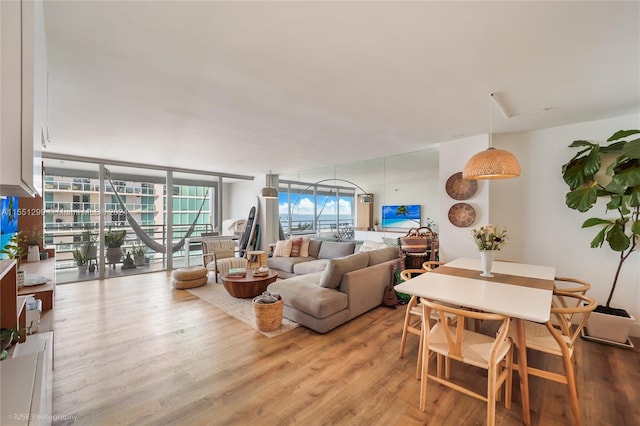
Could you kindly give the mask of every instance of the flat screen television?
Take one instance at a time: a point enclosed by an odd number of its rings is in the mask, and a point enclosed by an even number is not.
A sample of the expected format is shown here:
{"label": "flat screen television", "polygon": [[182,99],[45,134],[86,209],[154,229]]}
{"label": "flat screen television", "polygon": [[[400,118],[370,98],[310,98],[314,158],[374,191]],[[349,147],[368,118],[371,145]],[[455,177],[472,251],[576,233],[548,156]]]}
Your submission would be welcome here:
{"label": "flat screen television", "polygon": [[420,227],[421,221],[421,205],[384,205],[382,208],[382,228],[409,228]]}
{"label": "flat screen television", "polygon": [[[18,197],[0,197],[0,248],[3,248],[8,243],[10,239],[18,230]],[[0,259],[7,258],[6,254],[0,254]]]}

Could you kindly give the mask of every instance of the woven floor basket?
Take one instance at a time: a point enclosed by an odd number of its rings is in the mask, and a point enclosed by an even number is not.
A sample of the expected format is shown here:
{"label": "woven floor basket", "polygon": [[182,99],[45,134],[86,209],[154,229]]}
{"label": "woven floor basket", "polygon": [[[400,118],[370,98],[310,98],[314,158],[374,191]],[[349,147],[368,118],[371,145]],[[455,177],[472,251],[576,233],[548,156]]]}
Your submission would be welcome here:
{"label": "woven floor basket", "polygon": [[282,321],[283,307],[284,303],[281,295],[279,301],[269,304],[253,303],[255,315],[256,326],[261,331],[273,331],[280,328]]}

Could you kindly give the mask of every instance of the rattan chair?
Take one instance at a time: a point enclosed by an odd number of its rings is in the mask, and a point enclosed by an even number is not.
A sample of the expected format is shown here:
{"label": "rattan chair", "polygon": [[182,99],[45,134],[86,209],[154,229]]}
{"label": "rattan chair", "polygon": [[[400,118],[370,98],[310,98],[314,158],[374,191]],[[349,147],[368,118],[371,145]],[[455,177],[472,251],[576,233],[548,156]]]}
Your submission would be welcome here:
{"label": "rattan chair", "polygon": [[596,301],[577,292],[572,293],[555,290],[552,304],[550,320],[543,324],[529,322],[525,322],[526,345],[528,349],[543,352],[550,355],[561,357],[563,362],[564,374],[532,367],[529,362],[528,369],[528,374],[568,385],[571,408],[576,424],[580,425],[581,421],[579,408],[577,383],[574,370],[574,343],[587,321],[590,314],[596,306]]}
{"label": "rattan chair", "polygon": [[[419,406],[421,411],[426,411],[428,382],[433,381],[483,401],[487,402],[487,425],[495,425],[496,402],[499,398],[499,392],[504,384],[505,390],[505,408],[511,407],[512,358],[512,340],[508,337],[510,318],[499,314],[471,311],[445,305],[424,299],[420,299],[423,306],[423,332],[424,350],[422,354],[421,382]],[[476,392],[464,386],[463,380],[452,380],[447,372],[442,376],[442,359],[447,363],[453,360],[487,370],[487,391],[485,395]],[[500,331],[493,337],[465,329],[466,318],[496,321],[501,321]],[[436,375],[429,373],[429,362],[432,355],[436,355]],[[433,327],[429,328],[428,318],[436,311],[440,319]],[[447,325],[447,314],[457,317],[456,325]]]}
{"label": "rattan chair", "polygon": [[215,240],[206,240],[202,241],[202,249],[203,263],[209,271],[213,272],[215,276],[215,282],[218,283],[218,273],[223,277],[232,268],[247,268],[249,262],[246,258],[235,257],[235,242],[230,239],[217,239]]}
{"label": "rattan chair", "polygon": [[[421,352],[422,344],[422,306],[418,303],[418,299],[416,295],[412,296],[407,305],[403,327],[400,350],[400,358],[404,357],[407,338],[409,333],[416,335],[420,338],[418,354]],[[430,271],[442,263],[435,261],[428,261],[423,263],[423,269],[406,269],[401,272],[400,276],[403,281],[406,281],[417,275]],[[416,371],[416,378],[420,378],[421,360],[418,356]],[[439,319],[435,313],[432,320]],[[452,316],[450,319],[452,321],[456,319]]]}

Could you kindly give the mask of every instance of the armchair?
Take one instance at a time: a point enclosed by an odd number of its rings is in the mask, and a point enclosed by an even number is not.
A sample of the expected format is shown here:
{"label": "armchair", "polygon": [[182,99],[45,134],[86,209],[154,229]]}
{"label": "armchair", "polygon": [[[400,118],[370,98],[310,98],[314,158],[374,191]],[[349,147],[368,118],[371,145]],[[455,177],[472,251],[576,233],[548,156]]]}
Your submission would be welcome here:
{"label": "armchair", "polygon": [[242,267],[247,268],[248,262],[246,258],[235,257],[235,242],[230,239],[220,239],[216,240],[206,240],[202,241],[202,247],[203,265],[210,271],[214,273],[215,282],[218,283],[218,273],[220,273],[221,277],[225,276],[231,268],[238,268]]}

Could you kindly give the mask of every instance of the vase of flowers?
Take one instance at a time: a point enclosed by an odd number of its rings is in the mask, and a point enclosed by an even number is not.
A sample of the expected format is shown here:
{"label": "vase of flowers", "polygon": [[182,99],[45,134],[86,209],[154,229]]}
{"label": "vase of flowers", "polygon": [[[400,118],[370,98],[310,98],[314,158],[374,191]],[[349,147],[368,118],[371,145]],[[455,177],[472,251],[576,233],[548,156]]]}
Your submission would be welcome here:
{"label": "vase of flowers", "polygon": [[480,252],[483,272],[479,275],[483,277],[493,277],[491,270],[495,252],[501,249],[506,242],[507,234],[506,228],[500,228],[490,224],[473,230],[473,238]]}

